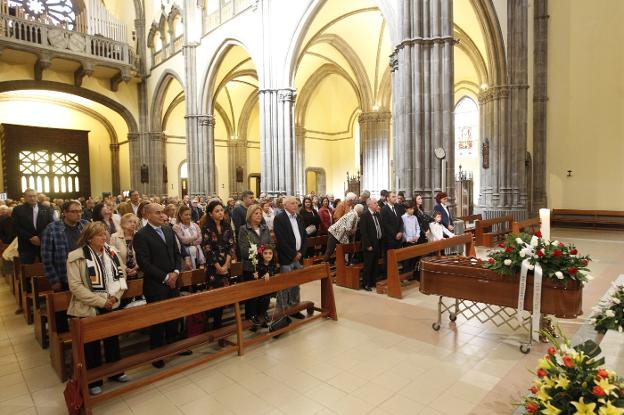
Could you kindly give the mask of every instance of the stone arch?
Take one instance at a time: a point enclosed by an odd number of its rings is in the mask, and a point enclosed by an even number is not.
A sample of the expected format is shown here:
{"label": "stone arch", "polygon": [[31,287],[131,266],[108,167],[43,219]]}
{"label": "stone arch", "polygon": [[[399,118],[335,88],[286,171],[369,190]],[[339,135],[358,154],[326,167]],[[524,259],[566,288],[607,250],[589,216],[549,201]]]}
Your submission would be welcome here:
{"label": "stone arch", "polygon": [[162,127],[163,101],[170,84],[173,80],[177,80],[181,86],[183,91],[185,91],[185,87],[181,77],[174,71],[170,69],[166,69],[161,75],[159,80],[156,84],[155,91],[152,100],[150,115],[151,120],[150,127],[152,131],[160,131]]}
{"label": "stone arch", "polygon": [[454,38],[458,41],[456,47],[463,51],[468,57],[472,63],[479,79],[479,85],[484,84],[490,84],[492,81],[485,61],[480,51],[472,39],[461,27],[454,25]]}
{"label": "stone arch", "polygon": [[[288,50],[284,64],[286,69],[283,82],[286,85],[294,86],[297,65],[301,51],[305,49],[303,42],[307,33],[318,13],[328,0],[313,0],[301,17],[293,35]],[[374,0],[378,8],[381,12],[388,27],[392,44],[397,44],[399,37],[398,27],[395,23],[396,19],[394,9],[389,0]]]}
{"label": "stone arch", "polygon": [[505,51],[505,45],[500,24],[492,0],[470,0],[481,26],[486,44],[488,66],[490,69],[490,81],[492,85],[503,85],[507,84],[507,63]]}

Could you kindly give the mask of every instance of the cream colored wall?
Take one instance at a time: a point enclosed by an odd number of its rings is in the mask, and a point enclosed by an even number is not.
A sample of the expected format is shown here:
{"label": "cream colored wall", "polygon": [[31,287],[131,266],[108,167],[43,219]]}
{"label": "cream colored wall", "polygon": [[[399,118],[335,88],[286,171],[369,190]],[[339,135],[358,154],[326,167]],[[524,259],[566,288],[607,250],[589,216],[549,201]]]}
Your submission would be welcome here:
{"label": "cream colored wall", "polygon": [[124,144],[119,146],[119,155],[120,163],[119,161],[120,183],[120,190],[131,190],[130,170],[129,149],[129,143]]}
{"label": "cream colored wall", "polygon": [[[549,1],[549,39],[548,86],[549,90],[548,115],[548,155],[548,204],[550,208],[566,208],[624,210],[624,90],[621,77],[624,72],[624,55],[621,42],[624,37],[624,3],[620,0],[604,0],[597,2],[567,1]],[[567,170],[572,170],[572,177],[566,177]]]}
{"label": "cream colored wall", "polygon": [[[163,131],[167,131],[166,153],[167,173],[168,182],[167,185],[167,194],[170,196],[181,196],[180,188],[179,165],[187,158],[186,149],[186,134],[184,114],[185,114],[185,104],[183,100],[173,108],[166,122],[163,126]],[[178,87],[177,82],[173,81],[172,87]]]}
{"label": "cream colored wall", "polygon": [[215,165],[217,185],[217,190],[220,197],[226,199],[230,196],[228,165],[229,165],[227,141],[229,140],[229,136],[222,118],[219,113],[215,113]]}
{"label": "cream colored wall", "polygon": [[54,128],[66,128],[89,131],[89,164],[91,175],[91,194],[96,196],[112,190],[112,174],[101,174],[101,172],[111,172],[110,137],[104,126],[93,118],[75,110],[47,103],[16,100],[11,102],[0,100],[0,123],[5,123]]}

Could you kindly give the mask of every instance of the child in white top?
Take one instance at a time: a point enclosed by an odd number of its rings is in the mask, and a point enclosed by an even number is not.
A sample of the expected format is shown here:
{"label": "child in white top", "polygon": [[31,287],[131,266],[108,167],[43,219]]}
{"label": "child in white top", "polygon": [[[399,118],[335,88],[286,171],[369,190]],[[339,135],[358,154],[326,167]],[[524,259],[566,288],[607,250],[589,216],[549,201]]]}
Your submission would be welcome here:
{"label": "child in white top", "polygon": [[430,230],[430,234],[429,241],[431,242],[438,241],[444,239],[444,235],[451,237],[455,236],[455,234],[447,229],[441,222],[441,215],[439,212],[435,212],[433,217],[435,222],[431,222],[429,226]]}

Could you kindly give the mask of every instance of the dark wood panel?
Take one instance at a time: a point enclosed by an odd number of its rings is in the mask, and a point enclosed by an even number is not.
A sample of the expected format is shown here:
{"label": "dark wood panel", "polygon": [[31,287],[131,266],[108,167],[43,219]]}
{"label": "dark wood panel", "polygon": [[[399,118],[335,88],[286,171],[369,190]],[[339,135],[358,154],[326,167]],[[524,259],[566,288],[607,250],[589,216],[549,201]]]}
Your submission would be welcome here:
{"label": "dark wood panel", "polygon": [[0,129],[0,135],[3,157],[4,188],[9,198],[19,198],[22,192],[20,180],[21,176],[19,169],[20,162],[19,153],[23,151],[41,151],[67,153],[74,153],[78,155],[78,167],[79,171],[77,175],[80,183],[79,191],[67,192],[53,192],[53,180],[54,174],[51,172],[46,175],[50,178],[50,191],[45,193],[50,197],[69,198],[76,198],[80,196],[90,196],[90,183],[88,137],[89,131],[38,127],[8,124],[1,124]]}

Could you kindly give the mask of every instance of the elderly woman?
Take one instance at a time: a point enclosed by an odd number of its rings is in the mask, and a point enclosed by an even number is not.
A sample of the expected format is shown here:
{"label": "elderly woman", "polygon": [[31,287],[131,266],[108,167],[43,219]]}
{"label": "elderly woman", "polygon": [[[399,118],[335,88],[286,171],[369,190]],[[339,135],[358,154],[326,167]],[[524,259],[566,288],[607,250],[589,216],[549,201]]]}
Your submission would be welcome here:
{"label": "elderly woman", "polygon": [[275,213],[272,207],[272,202],[268,199],[264,199],[261,203],[262,210],[263,212],[263,216],[264,220],[268,227],[270,231],[273,231],[273,224],[275,217]]}
{"label": "elderly woman", "polygon": [[[261,255],[256,251],[262,246],[272,246],[272,242],[270,232],[266,224],[262,223],[263,216],[261,207],[255,203],[248,208],[246,216],[246,224],[240,227],[238,238],[238,244],[240,249],[243,272],[243,281],[250,281],[258,278],[257,268],[256,264],[261,260]],[[263,296],[249,300],[245,304],[245,309],[246,319],[250,320],[254,325],[254,330],[261,326],[260,317],[263,317],[266,324],[270,320],[266,313],[268,309],[270,296]],[[251,253],[250,247],[255,244],[256,250]]]}
{"label": "elderly woman", "polygon": [[338,243],[343,244],[348,244],[357,231],[357,227],[360,217],[364,211],[364,206],[361,204],[356,204],[354,208],[329,227],[328,231],[329,235],[326,250],[324,257],[324,262],[329,262],[331,256],[334,252]]}
{"label": "elderly woman", "polygon": [[[85,226],[77,242],[78,248],[68,254],[67,265],[67,272],[69,288],[72,294],[67,314],[76,318],[83,318],[107,313],[117,308],[124,292],[127,287],[125,277],[125,267],[115,250],[107,244],[108,233],[106,225],[101,222],[92,222]],[[100,341],[85,344],[84,349],[87,369],[95,368],[101,365],[102,361]],[[121,360],[118,337],[114,336],[103,340],[106,362],[110,363]],[[102,381],[98,380],[89,385],[91,395],[99,395],[102,391]],[[126,382],[130,379],[122,373],[109,378],[119,382]]]}
{"label": "elderly woman", "polygon": [[435,199],[437,203],[434,207],[434,218],[436,213],[440,213],[441,217],[441,222],[443,226],[447,229],[452,232],[454,229],[453,224],[452,226],[453,221],[451,213],[450,214],[448,203],[449,201],[447,193],[443,192],[439,192],[436,196]]}
{"label": "elderly woman", "polygon": [[186,260],[190,270],[193,270],[198,268],[205,263],[205,258],[203,254],[201,246],[202,240],[202,234],[199,225],[192,220],[192,209],[185,205],[180,205],[176,214],[176,224],[172,227],[181,244],[188,253]]}
{"label": "elderly woman", "polygon": [[138,217],[130,212],[122,216],[120,224],[121,229],[112,235],[110,239],[110,244],[116,251],[119,255],[121,263],[126,265],[126,274],[128,278],[138,278],[138,266],[133,246],[133,239],[136,232]]}
{"label": "elderly woman", "polygon": [[172,203],[169,204],[165,206],[164,212],[167,216],[169,224],[172,226],[176,224],[176,205]]}

